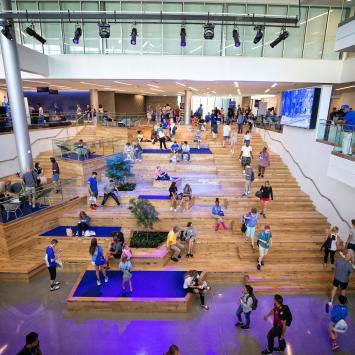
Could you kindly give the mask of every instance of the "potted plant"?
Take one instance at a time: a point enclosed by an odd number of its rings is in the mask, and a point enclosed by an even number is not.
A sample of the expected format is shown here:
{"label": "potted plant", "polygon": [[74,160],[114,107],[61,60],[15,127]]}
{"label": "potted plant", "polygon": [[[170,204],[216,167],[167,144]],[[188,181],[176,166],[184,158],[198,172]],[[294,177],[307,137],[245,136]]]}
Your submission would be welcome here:
{"label": "potted plant", "polygon": [[138,199],[132,199],[128,202],[130,203],[129,209],[135,217],[137,221],[138,226],[142,226],[147,230],[143,231],[134,231],[131,239],[130,246],[136,248],[156,248],[167,239],[167,232],[149,231],[153,229],[154,224],[159,221],[158,214],[155,208],[150,201],[146,200]]}
{"label": "potted plant", "polygon": [[118,186],[119,191],[134,191],[136,184],[126,182],[127,178],[133,176],[131,172],[132,165],[131,161],[127,161],[122,153],[120,153],[106,159],[106,175],[108,178],[113,179]]}

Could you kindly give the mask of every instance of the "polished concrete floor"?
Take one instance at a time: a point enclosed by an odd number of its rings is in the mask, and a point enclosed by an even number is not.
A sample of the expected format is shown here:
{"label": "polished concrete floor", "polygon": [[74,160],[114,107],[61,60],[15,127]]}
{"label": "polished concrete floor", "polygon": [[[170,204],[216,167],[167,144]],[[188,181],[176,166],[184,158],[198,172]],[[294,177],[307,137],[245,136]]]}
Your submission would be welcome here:
{"label": "polished concrete floor", "polygon": [[[29,284],[7,283],[0,283],[0,354],[15,354],[23,345],[25,335],[30,331],[39,332],[43,355],[102,354],[114,354],[161,355],[173,342],[180,347],[182,355],[226,354],[231,355],[250,355],[259,354],[266,344],[266,334],[271,323],[264,321],[263,316],[272,308],[272,298],[267,296],[259,296],[259,307],[252,315],[251,329],[247,331],[234,328],[236,307],[240,294],[240,286],[216,284],[206,299],[211,308],[208,312],[199,308],[197,302],[188,314],[148,314],[90,313],[67,313],[65,300],[77,276],[75,273],[59,273],[60,278],[63,282],[62,289],[54,293],[49,292],[47,274],[42,275]],[[284,354],[293,355],[323,355],[332,354],[327,332],[329,318],[324,312],[325,296],[286,296],[285,300],[293,312],[294,321],[291,327],[286,330],[287,350]],[[341,350],[336,354],[355,354],[355,297],[350,304],[349,331],[338,339]]]}

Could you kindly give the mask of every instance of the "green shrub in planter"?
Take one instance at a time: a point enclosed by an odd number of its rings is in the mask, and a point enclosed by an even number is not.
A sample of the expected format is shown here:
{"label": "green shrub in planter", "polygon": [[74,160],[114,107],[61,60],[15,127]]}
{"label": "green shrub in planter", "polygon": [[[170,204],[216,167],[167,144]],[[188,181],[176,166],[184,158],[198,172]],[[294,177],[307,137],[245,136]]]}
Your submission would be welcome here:
{"label": "green shrub in planter", "polygon": [[168,232],[154,232],[138,231],[134,231],[130,242],[130,247],[135,248],[155,248],[159,247],[162,243],[166,242]]}
{"label": "green shrub in planter", "polygon": [[128,202],[130,203],[129,209],[136,218],[138,226],[142,226],[146,229],[153,229],[154,224],[159,221],[158,214],[155,208],[150,201],[146,200],[138,199],[132,199]]}
{"label": "green shrub in planter", "polygon": [[124,156],[121,152],[112,157],[107,158],[106,161],[106,176],[109,178],[114,180],[116,184],[124,183],[127,178],[134,175],[131,173],[131,169],[132,165],[131,161],[126,161]]}
{"label": "green shrub in planter", "polygon": [[136,184],[134,183],[122,183],[118,185],[118,190],[121,191],[131,191],[135,190]]}

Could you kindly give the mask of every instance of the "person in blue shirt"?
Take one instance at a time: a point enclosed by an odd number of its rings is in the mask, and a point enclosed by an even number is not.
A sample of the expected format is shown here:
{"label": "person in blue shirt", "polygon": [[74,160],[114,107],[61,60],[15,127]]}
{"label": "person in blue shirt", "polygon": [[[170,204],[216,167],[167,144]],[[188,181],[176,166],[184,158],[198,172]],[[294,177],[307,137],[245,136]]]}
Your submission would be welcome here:
{"label": "person in blue shirt", "polygon": [[177,155],[177,154],[180,149],[180,147],[178,143],[176,142],[178,141],[174,141],[170,148],[172,153],[170,161],[173,162],[178,162]]}
{"label": "person in blue shirt", "polygon": [[97,172],[93,171],[91,177],[87,180],[89,193],[91,199],[90,202],[90,207],[92,210],[96,210],[97,207],[99,207],[96,203],[96,199],[98,195],[97,175]]}
{"label": "person in blue shirt", "polygon": [[339,295],[338,299],[340,304],[335,304],[331,311],[330,317],[329,332],[332,343],[332,351],[339,349],[339,347],[336,342],[337,337],[338,333],[345,333],[347,330],[347,325],[345,321],[348,315],[347,296]]}
{"label": "person in blue shirt", "polygon": [[215,229],[216,233],[219,229],[219,228],[221,224],[224,230],[225,230],[229,229],[226,226],[224,220],[223,222],[224,212],[221,206],[220,205],[219,198],[216,198],[215,203],[215,204],[212,208],[212,216],[215,220],[216,222]]}
{"label": "person in blue shirt", "polygon": [[353,133],[355,129],[355,113],[352,109],[351,110],[349,105],[344,105],[340,108],[345,114],[341,124],[343,124],[343,132],[342,149],[342,153],[348,155],[352,155],[352,139]]}
{"label": "person in blue shirt", "polygon": [[205,117],[205,122],[207,123],[211,121],[211,115],[209,111],[208,113]]}
{"label": "person in blue shirt", "polygon": [[244,216],[245,223],[247,227],[247,229],[245,233],[245,237],[247,241],[249,237],[250,238],[253,250],[255,248],[254,244],[254,240],[255,230],[258,220],[258,215],[256,207],[252,208],[250,212],[246,213]]}
{"label": "person in blue shirt", "polygon": [[199,118],[201,118],[203,115],[203,108],[202,106],[204,105],[200,104],[199,108],[197,109],[194,115],[198,117]]}
{"label": "person in blue shirt", "polygon": [[101,285],[100,274],[100,270],[103,274],[105,283],[109,282],[108,281],[108,275],[107,277],[105,266],[107,262],[105,258],[104,259],[104,254],[102,246],[98,245],[97,240],[96,238],[92,238],[91,243],[89,248],[89,252],[91,256],[92,265],[95,267],[97,281],[97,285],[100,286]]}
{"label": "person in blue shirt", "polygon": [[270,229],[270,226],[266,225],[264,228],[264,230],[259,233],[257,239],[257,243],[259,247],[259,256],[257,266],[257,268],[259,271],[264,264],[263,260],[264,258],[267,254],[269,250],[269,249],[272,245],[272,233]]}
{"label": "person in blue shirt", "polygon": [[54,291],[59,289],[60,287],[60,282],[56,281],[56,269],[59,263],[56,258],[55,253],[55,249],[58,243],[58,239],[55,239],[51,240],[50,245],[46,247],[45,262],[46,264],[49,272],[50,278],[50,291]]}

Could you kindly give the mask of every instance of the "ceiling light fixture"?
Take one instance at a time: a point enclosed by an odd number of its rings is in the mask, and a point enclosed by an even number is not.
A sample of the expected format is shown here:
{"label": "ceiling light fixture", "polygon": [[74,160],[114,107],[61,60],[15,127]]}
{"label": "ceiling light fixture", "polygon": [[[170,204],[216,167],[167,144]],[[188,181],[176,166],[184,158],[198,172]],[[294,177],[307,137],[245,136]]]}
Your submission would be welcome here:
{"label": "ceiling light fixture", "polygon": [[103,39],[108,39],[110,36],[110,24],[108,24],[105,22],[101,22],[98,24],[99,28],[99,36]]}
{"label": "ceiling light fixture", "polygon": [[181,86],[186,87],[186,85],[182,83],[178,82],[176,82],[176,84]]}
{"label": "ceiling light fixture", "polygon": [[257,32],[253,41],[254,44],[256,44],[263,38],[263,34],[264,26],[260,25],[258,25],[254,27],[254,30],[258,31]]}
{"label": "ceiling light fixture", "polygon": [[264,91],[266,93],[267,93],[271,90],[269,88]]}
{"label": "ceiling light fixture", "polygon": [[12,36],[10,28],[12,27],[12,25],[11,23],[7,21],[7,22],[2,23],[1,26],[2,26],[1,33],[9,40],[13,40],[13,36]]}
{"label": "ceiling light fixture", "polygon": [[155,88],[161,88],[159,86],[151,84],[145,84],[148,86]]}
{"label": "ceiling light fixture", "polygon": [[232,33],[232,36],[234,40],[234,43],[235,47],[240,47],[241,42],[240,41],[239,37],[239,33],[237,29],[234,29]]}
{"label": "ceiling light fixture", "polygon": [[74,34],[73,40],[72,40],[75,45],[79,44],[80,37],[82,36],[82,30],[79,24],[77,24],[76,27]]}
{"label": "ceiling light fixture", "polygon": [[131,45],[136,45],[137,41],[136,39],[138,35],[137,28],[135,27],[133,27],[131,31],[131,39],[130,41]]}
{"label": "ceiling light fixture", "polygon": [[350,85],[352,86],[348,86],[336,89],[336,91],[345,90],[345,89],[354,88],[355,86],[355,85]]}
{"label": "ceiling light fixture", "polygon": [[200,91],[198,89],[191,87],[187,87],[190,89],[194,91]]}
{"label": "ceiling light fixture", "polygon": [[289,37],[289,33],[286,29],[285,27],[282,27],[281,31],[279,35],[274,41],[270,43],[271,48],[273,48],[279,44],[279,43],[283,41]]}
{"label": "ceiling light fixture", "polygon": [[186,35],[186,30],[183,26],[180,31],[180,46],[182,47],[186,47],[186,39],[187,33]]}
{"label": "ceiling light fixture", "polygon": [[33,37],[41,43],[44,44],[46,43],[46,39],[44,38],[35,31],[35,29],[34,24],[30,24],[32,25],[30,26],[25,29],[25,34],[26,32],[29,36]]}
{"label": "ceiling light fixture", "polygon": [[212,40],[214,37],[214,29],[215,25],[211,23],[206,23],[204,26],[204,39],[208,40]]}
{"label": "ceiling light fixture", "polygon": [[275,83],[272,85],[271,84],[271,88],[273,88],[277,86],[279,84]]}
{"label": "ceiling light fixture", "polygon": [[128,86],[132,85],[132,84],[124,82],[116,81],[113,82],[124,85],[128,85]]}
{"label": "ceiling light fixture", "polygon": [[239,86],[238,82],[234,82],[235,87],[238,88],[239,88]]}

